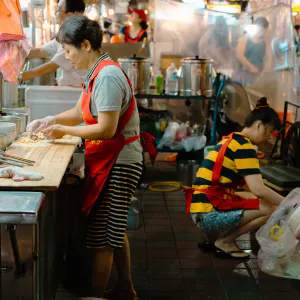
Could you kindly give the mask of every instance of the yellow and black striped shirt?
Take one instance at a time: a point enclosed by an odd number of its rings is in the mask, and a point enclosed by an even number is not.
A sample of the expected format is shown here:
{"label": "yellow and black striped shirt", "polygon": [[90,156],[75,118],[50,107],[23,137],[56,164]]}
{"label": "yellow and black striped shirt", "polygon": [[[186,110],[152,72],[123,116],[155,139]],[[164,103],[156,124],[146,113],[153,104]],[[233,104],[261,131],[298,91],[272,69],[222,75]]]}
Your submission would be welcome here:
{"label": "yellow and black striped shirt", "polygon": [[[259,163],[255,149],[249,139],[238,133],[235,133],[226,150],[220,176],[219,182],[224,184],[227,183],[237,182],[241,180],[247,175],[260,174],[260,168]],[[227,140],[224,139],[214,147],[214,149],[208,153],[203,162],[196,175],[196,179],[194,183],[193,187],[199,189],[205,189],[212,185],[212,171],[219,151],[222,145]],[[207,197],[205,193],[199,192],[196,191],[193,196],[190,211],[192,213],[202,212],[202,213],[214,211],[214,209]]]}

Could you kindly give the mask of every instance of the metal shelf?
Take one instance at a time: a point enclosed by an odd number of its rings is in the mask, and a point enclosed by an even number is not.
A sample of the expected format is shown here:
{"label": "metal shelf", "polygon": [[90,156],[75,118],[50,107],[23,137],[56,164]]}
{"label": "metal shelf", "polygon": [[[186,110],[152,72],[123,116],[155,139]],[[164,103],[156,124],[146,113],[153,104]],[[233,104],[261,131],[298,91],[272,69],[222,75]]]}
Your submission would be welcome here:
{"label": "metal shelf", "polygon": [[160,94],[162,95],[156,94],[137,94],[136,93],[135,98],[140,99],[165,99],[188,100],[208,100],[212,101],[215,100],[215,97],[210,97],[198,95],[196,96],[192,96],[174,95],[170,95]]}

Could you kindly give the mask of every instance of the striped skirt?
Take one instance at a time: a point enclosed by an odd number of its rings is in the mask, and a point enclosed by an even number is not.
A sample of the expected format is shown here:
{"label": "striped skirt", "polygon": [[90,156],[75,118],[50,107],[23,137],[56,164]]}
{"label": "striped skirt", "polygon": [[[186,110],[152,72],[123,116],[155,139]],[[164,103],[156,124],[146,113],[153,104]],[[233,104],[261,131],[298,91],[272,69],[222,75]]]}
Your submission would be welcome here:
{"label": "striped skirt", "polygon": [[105,185],[89,217],[85,238],[86,246],[89,248],[101,248],[107,246],[114,248],[122,247],[124,240],[124,236],[127,226],[127,222],[131,199],[135,191],[141,177],[143,169],[143,163],[135,163],[133,164],[115,164],[112,169]]}

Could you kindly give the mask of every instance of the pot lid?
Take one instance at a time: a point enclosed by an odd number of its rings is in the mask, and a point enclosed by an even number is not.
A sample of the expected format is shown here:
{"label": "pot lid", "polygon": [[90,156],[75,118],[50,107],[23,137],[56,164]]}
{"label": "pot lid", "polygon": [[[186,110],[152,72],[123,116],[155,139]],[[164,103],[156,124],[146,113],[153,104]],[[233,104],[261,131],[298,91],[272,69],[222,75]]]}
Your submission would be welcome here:
{"label": "pot lid", "polygon": [[119,58],[118,61],[123,62],[150,62],[150,58],[138,57],[135,54],[131,57],[129,57]]}
{"label": "pot lid", "polygon": [[197,63],[202,62],[209,62],[213,63],[213,59],[199,58],[199,56],[194,56],[196,57],[187,57],[182,59],[181,61],[184,62],[189,62],[193,63],[193,62]]}

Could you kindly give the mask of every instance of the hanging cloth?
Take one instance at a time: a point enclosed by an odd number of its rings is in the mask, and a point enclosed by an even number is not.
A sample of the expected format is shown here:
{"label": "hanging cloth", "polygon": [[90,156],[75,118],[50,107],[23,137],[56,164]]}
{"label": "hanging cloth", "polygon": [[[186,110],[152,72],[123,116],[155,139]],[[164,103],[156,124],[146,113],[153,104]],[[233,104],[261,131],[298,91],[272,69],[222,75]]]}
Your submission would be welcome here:
{"label": "hanging cloth", "polygon": [[20,40],[24,39],[23,29],[22,28],[20,15],[22,12],[22,10],[20,6],[19,0],[0,0],[0,41],[15,40]]}

